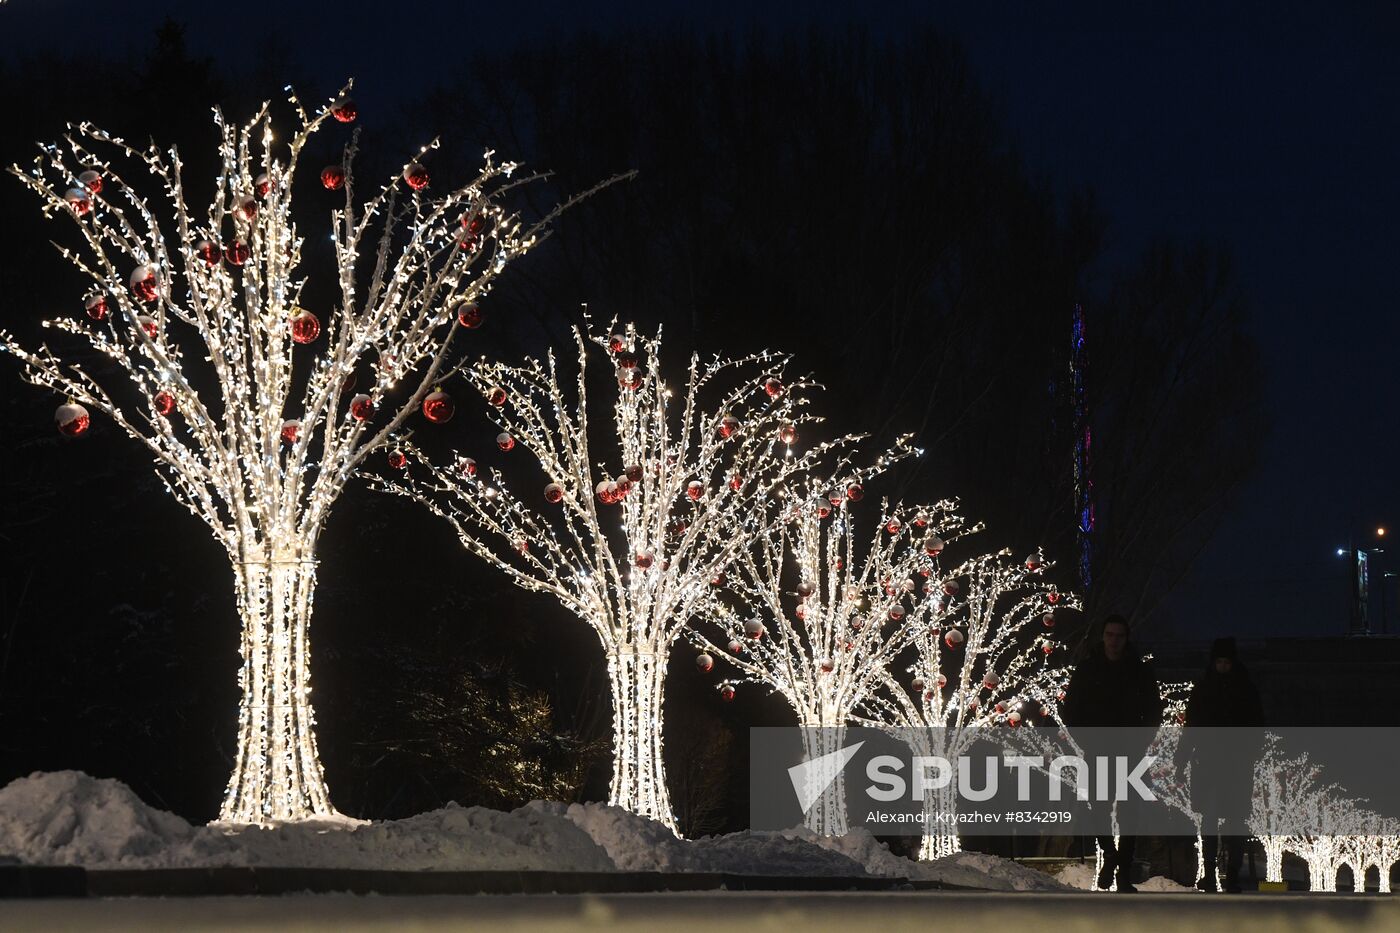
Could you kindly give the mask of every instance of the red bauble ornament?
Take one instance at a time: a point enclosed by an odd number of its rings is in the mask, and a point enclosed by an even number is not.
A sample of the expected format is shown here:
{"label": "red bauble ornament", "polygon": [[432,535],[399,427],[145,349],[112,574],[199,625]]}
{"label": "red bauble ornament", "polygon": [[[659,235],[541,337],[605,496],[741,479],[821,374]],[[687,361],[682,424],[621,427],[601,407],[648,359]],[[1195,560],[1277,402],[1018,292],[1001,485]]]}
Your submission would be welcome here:
{"label": "red bauble ornament", "polygon": [[358,112],[355,102],[350,97],[342,96],[335,100],[330,107],[331,114],[336,121],[343,123],[351,123],[357,118]]}
{"label": "red bauble ornament", "polygon": [[456,308],[456,315],[459,323],[463,328],[474,329],[479,328],[484,317],[477,303],[463,300]]}
{"label": "red bauble ornament", "polygon": [[1046,628],[1053,628],[1056,623],[1056,619],[1053,613],[1049,612],[1043,614],[1041,619],[1042,625]]}
{"label": "red bauble ornament", "polygon": [[822,519],[828,518],[832,511],[830,503],[827,500],[823,499],[822,500],[818,500],[816,509],[819,518]]}
{"label": "red bauble ornament", "polygon": [[298,420],[293,419],[284,421],[280,429],[280,436],[283,442],[290,445],[295,444],[299,438],[302,427],[302,423]]}
{"label": "red bauble ornament", "polygon": [[632,488],[632,482],[624,475],[620,475],[612,482],[616,487],[616,497],[619,501],[627,496]]}
{"label": "red bauble ornament", "polygon": [[905,610],[901,605],[897,604],[892,606],[888,613],[891,620],[897,622],[902,620],[905,614]]}
{"label": "red bauble ornament", "polygon": [[564,492],[563,487],[556,483],[548,483],[544,489],[544,497],[546,501],[551,504],[559,504],[564,497]]}
{"label": "red bauble ornament", "polygon": [[617,484],[613,481],[609,480],[602,480],[595,487],[595,493],[600,502],[606,505],[610,505],[615,504],[618,500]]}
{"label": "red bauble ornament", "polygon": [[247,262],[250,256],[250,249],[246,242],[239,240],[235,240],[224,248],[224,257],[231,264],[240,266]]}
{"label": "red bauble ornament", "polygon": [[846,495],[849,500],[853,502],[861,501],[864,495],[863,486],[858,483],[847,486]]}
{"label": "red bauble ornament", "polygon": [[85,312],[89,318],[95,321],[101,321],[106,319],[108,315],[109,309],[107,302],[104,296],[100,295],[92,295],[85,301],[84,308]]}
{"label": "red bauble ornament", "polygon": [[364,422],[372,418],[376,412],[376,405],[369,395],[361,393],[352,397],[350,405],[350,414],[358,421]]}
{"label": "red bauble ornament", "polygon": [[65,200],[73,211],[80,216],[88,215],[92,208],[92,204],[88,192],[80,188],[70,188],[65,194]]}
{"label": "red bauble ornament", "polygon": [[947,681],[947,676],[940,672],[936,677],[935,680],[936,685],[940,690],[946,687]]}
{"label": "red bauble ornament", "polygon": [[778,432],[778,437],[784,444],[791,445],[797,440],[797,432],[794,424],[789,423],[783,425]]}
{"label": "red bauble ornament", "polygon": [[469,457],[462,457],[458,463],[458,470],[461,475],[466,476],[474,476],[477,471],[477,465],[474,459]]}
{"label": "red bauble ornament", "polygon": [[1008,727],[1015,728],[1021,724],[1022,718],[1021,714],[1014,710],[1008,714],[1006,720]]}
{"label": "red bauble ornament", "polygon": [[960,586],[956,580],[949,580],[944,582],[943,587],[943,594],[949,597],[956,597],[960,590]]}
{"label": "red bauble ornament", "polygon": [[646,569],[652,566],[654,559],[653,553],[649,551],[643,551],[637,553],[634,557],[634,564],[641,569]]}
{"label": "red bauble ornament", "polygon": [[513,539],[513,545],[518,552],[523,555],[529,552],[529,544],[527,539],[522,536],[518,536]]}
{"label": "red bauble ornament", "polygon": [[99,194],[102,192],[104,185],[103,177],[100,173],[94,170],[86,170],[78,175],[78,180],[87,190],[93,194]]}
{"label": "red bauble ornament", "polygon": [[927,513],[921,511],[916,514],[914,521],[915,526],[920,528],[925,527],[928,523],[928,517]]}
{"label": "red bauble ornament", "polygon": [[236,200],[234,211],[235,216],[244,221],[250,223],[256,218],[259,208],[257,200],[251,195],[243,195]]}
{"label": "red bauble ornament", "polygon": [[984,676],[983,685],[987,689],[993,689],[1000,684],[1000,676],[994,672],[989,672]]}
{"label": "red bauble ornament", "polygon": [[763,387],[766,393],[771,398],[776,398],[782,395],[784,391],[784,387],[781,381],[773,376],[765,380]]}
{"label": "red bauble ornament", "polygon": [[90,417],[88,412],[83,406],[73,402],[68,402],[58,407],[55,412],[55,423],[59,432],[66,437],[77,437],[87,432],[90,426]]}
{"label": "red bauble ornament", "polygon": [[740,654],[746,649],[742,642],[736,639],[731,639],[729,642],[727,647],[730,652],[734,654]]}
{"label": "red bauble ornament", "polygon": [[168,417],[174,410],[176,406],[176,401],[174,395],[163,390],[156,393],[153,399],[153,406],[157,413],[163,416]]}
{"label": "red bauble ornament", "polygon": [[818,665],[821,671],[825,673],[831,673],[834,669],[834,663],[832,659],[828,658],[822,658],[818,660]]}
{"label": "red bauble ornament", "polygon": [[1053,653],[1055,646],[1053,642],[1049,641],[1042,642],[1041,651],[1046,655]]}
{"label": "red bauble ornament", "polygon": [[141,301],[152,302],[156,300],[159,294],[159,282],[155,266],[148,263],[137,267],[130,276],[129,283],[132,291]]}
{"label": "red bauble ornament", "polygon": [[738,473],[730,477],[729,484],[730,489],[737,492],[741,490],[743,485],[743,479]]}
{"label": "red bauble ornament", "polygon": [[621,334],[613,334],[609,337],[608,344],[608,348],[610,352],[615,354],[619,353],[625,348],[626,344],[625,337]]}
{"label": "red bauble ornament", "polygon": [[945,542],[937,533],[928,535],[925,539],[923,544],[925,551],[928,556],[935,557],[939,555],[945,546]]}
{"label": "red bauble ornament", "polygon": [[292,338],[298,344],[304,345],[309,344],[316,340],[319,335],[321,328],[319,320],[313,313],[302,309],[297,309],[290,318],[290,323]]}
{"label": "red bauble ornament", "polygon": [[403,178],[406,184],[414,191],[420,191],[427,187],[430,179],[428,170],[418,162],[412,162],[404,169]]}
{"label": "red bauble ornament", "polygon": [[423,401],[421,407],[424,417],[432,423],[441,424],[448,422],[455,413],[455,404],[450,395],[439,389],[426,396]]}
{"label": "red bauble ornament", "polygon": [[640,388],[643,381],[643,377],[640,370],[635,367],[624,367],[619,370],[618,379],[620,386],[626,389],[635,390]]}
{"label": "red bauble ornament", "polygon": [[1026,570],[1030,572],[1038,572],[1044,565],[1044,557],[1039,551],[1027,557],[1025,561]]}
{"label": "red bauble ornament", "polygon": [[720,437],[726,439],[730,437],[739,429],[740,423],[738,418],[730,414],[725,414],[721,419],[717,432]]}
{"label": "red bauble ornament", "polygon": [[270,193],[272,185],[270,177],[267,173],[262,173],[255,178],[254,186],[254,190],[257,197],[264,198]]}
{"label": "red bauble ornament", "polygon": [[502,387],[494,387],[487,393],[487,400],[489,404],[495,407],[503,407],[507,400],[507,393]]}
{"label": "red bauble ornament", "polygon": [[804,599],[809,597],[815,592],[816,586],[810,581],[804,580],[797,585],[796,589],[796,593],[799,597]]}
{"label": "red bauble ornament", "polygon": [[958,629],[953,629],[944,634],[944,641],[949,649],[956,649],[962,645],[965,640],[965,636]]}
{"label": "red bauble ornament", "polygon": [[720,572],[710,579],[710,584],[713,586],[719,587],[724,585],[726,581],[725,573]]}
{"label": "red bauble ornament", "polygon": [[137,315],[137,323],[150,339],[157,340],[159,333],[159,328],[155,319],[147,315]]}
{"label": "red bauble ornament", "polygon": [[886,524],[885,529],[888,534],[893,535],[897,535],[902,527],[900,521],[896,518],[891,518]]}
{"label": "red bauble ornament", "polygon": [[328,190],[338,190],[343,186],[346,176],[345,169],[340,165],[328,165],[320,172],[320,178],[324,188]]}
{"label": "red bauble ornament", "polygon": [[220,261],[222,257],[222,251],[218,243],[205,239],[198,242],[195,249],[197,255],[210,267],[217,265]]}
{"label": "red bauble ornament", "polygon": [[806,616],[806,611],[805,604],[800,604],[795,608],[794,613],[795,617],[799,620],[805,620]]}
{"label": "red bauble ornament", "polygon": [[394,469],[404,469],[407,465],[407,457],[401,450],[395,450],[388,453],[387,460],[389,466]]}
{"label": "red bauble ornament", "polygon": [[641,481],[643,477],[643,468],[639,465],[634,464],[624,467],[624,474],[629,481],[633,483],[637,483]]}
{"label": "red bauble ornament", "polygon": [[749,620],[744,623],[744,633],[746,637],[752,640],[757,640],[762,638],[764,634],[764,627],[761,622],[754,620]]}
{"label": "red bauble ornament", "polygon": [[686,493],[687,497],[693,501],[699,501],[704,495],[704,485],[698,481],[692,481],[687,484]]}
{"label": "red bauble ornament", "polygon": [[1056,591],[1052,590],[1046,593],[1046,600],[1052,605],[1058,604],[1061,598],[1060,594]]}
{"label": "red bauble ornament", "polygon": [[916,676],[911,681],[911,688],[916,692],[922,692],[925,688],[926,682],[922,677]]}
{"label": "red bauble ornament", "polygon": [[512,450],[516,443],[515,439],[507,432],[502,432],[497,435],[496,440],[499,449],[503,451],[508,451]]}
{"label": "red bauble ornament", "polygon": [[696,666],[701,673],[708,673],[713,669],[714,663],[713,657],[708,654],[703,652],[696,657]]}
{"label": "red bauble ornament", "polygon": [[844,500],[844,494],[838,490],[833,490],[827,494],[828,500],[833,507],[840,507],[840,506]]}
{"label": "red bauble ornament", "polygon": [[734,687],[729,684],[722,684],[719,690],[720,697],[725,702],[732,702],[736,692]]}

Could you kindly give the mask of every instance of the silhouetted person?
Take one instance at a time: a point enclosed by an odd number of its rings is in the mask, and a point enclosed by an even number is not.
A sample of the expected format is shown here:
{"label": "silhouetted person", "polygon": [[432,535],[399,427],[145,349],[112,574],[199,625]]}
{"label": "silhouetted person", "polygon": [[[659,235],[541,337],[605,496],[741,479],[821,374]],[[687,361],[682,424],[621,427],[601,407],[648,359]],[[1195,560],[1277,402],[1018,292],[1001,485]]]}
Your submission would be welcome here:
{"label": "silhouetted person", "polygon": [[[1100,728],[1158,728],[1164,707],[1155,675],[1150,665],[1131,647],[1129,622],[1121,615],[1110,615],[1102,623],[1102,645],[1077,666],[1067,687],[1063,715],[1065,723],[1071,727]],[[1116,876],[1119,892],[1133,892],[1131,873],[1136,840],[1134,834],[1122,833],[1116,847],[1112,834],[1096,836],[1097,841],[1104,854],[1104,864],[1097,878],[1098,888],[1107,889]],[[1096,752],[1085,747],[1085,753],[1094,758]],[[1119,806],[1120,822],[1125,808]],[[1107,749],[1099,749],[1097,754],[1107,754]],[[1114,748],[1113,754],[1121,754],[1123,750]]]}
{"label": "silhouetted person", "polygon": [[[1217,891],[1216,871],[1219,848],[1218,831],[1226,849],[1225,891],[1235,893],[1240,892],[1239,878],[1247,829],[1244,822],[1251,808],[1254,779],[1254,766],[1262,746],[1263,711],[1259,695],[1245,666],[1238,658],[1234,638],[1219,638],[1213,644],[1205,673],[1196,681],[1187,705],[1182,735],[1175,758],[1179,773],[1190,763],[1192,808],[1202,817],[1204,876],[1196,885],[1204,891]],[[1248,732],[1215,732],[1215,728],[1254,727]]]}

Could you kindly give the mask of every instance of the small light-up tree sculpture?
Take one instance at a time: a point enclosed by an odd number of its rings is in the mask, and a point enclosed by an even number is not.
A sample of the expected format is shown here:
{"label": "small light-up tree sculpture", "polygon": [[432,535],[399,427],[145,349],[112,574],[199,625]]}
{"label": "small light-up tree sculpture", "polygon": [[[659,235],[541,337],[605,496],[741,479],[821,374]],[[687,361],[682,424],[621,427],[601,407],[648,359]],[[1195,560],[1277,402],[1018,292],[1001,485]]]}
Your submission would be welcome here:
{"label": "small light-up tree sculpture", "polygon": [[[503,469],[482,470],[470,456],[448,465],[433,465],[411,447],[404,448],[424,476],[372,481],[378,488],[415,499],[451,524],[465,547],[527,590],[551,595],[595,631],[606,655],[613,708],[613,772],[609,802],[675,828],[664,775],[662,732],[664,677],[670,648],[691,619],[712,602],[733,560],[787,516],[775,503],[811,469],[857,438],[851,435],[796,451],[799,435],[821,420],[807,409],[813,381],[787,376],[789,357],[769,352],[704,362],[692,355],[686,379],[675,388],[663,377],[660,335],[642,338],[633,326],[596,329],[592,323],[574,331],[578,369],[561,373],[553,354],[518,365],[482,360],[465,367],[466,379],[483,397],[501,433],[496,441],[505,458],[527,458],[544,471],[544,488],[513,492]],[[611,420],[596,428],[588,397],[589,357],[606,356],[614,399]],[[605,439],[606,454],[593,445]]]}
{"label": "small light-up tree sculpture", "polygon": [[[738,671],[737,680],[756,684],[784,697],[802,728],[805,758],[811,760],[841,749],[845,729],[862,702],[883,682],[886,669],[909,644],[910,633],[932,623],[936,600],[928,594],[944,584],[931,574],[934,563],[927,550],[940,540],[935,530],[946,519],[947,502],[926,510],[883,504],[868,537],[857,535],[854,504],[865,495],[861,483],[839,477],[808,485],[808,493],[794,502],[794,518],[742,554],[728,583],[735,605],[716,603],[707,624],[693,628],[691,638],[705,652],[700,655],[701,670],[709,670],[712,654],[722,656]],[[839,772],[806,815],[804,824],[821,835],[841,835],[847,831],[843,778]],[[879,460],[883,465],[911,452],[903,439]],[[733,695],[733,679],[719,685],[727,697]],[[927,578],[920,596],[917,580]],[[813,771],[814,783],[827,783]]]}
{"label": "small light-up tree sculpture", "polygon": [[[190,207],[179,152],[137,148],[87,123],[74,127],[61,143],[44,146],[30,171],[11,170],[44,201],[44,212],[73,220],[81,246],[58,248],[91,283],[83,312],[44,323],[89,346],[100,366],[91,370],[43,344],[32,352],[1,332],[0,347],[20,360],[24,379],[68,397],[56,414],[59,430],[70,437],[86,433],[94,409],[148,448],[169,491],[210,527],[231,560],[243,633],[237,754],[219,817],[229,822],[265,822],[334,816],[314,738],[308,643],[318,536],[350,473],[421,405],[429,422],[447,420],[452,400],[432,390],[453,334],[480,321],[475,301],[509,262],[531,248],[543,234],[542,223],[525,225],[500,202],[516,166],[490,160],[472,182],[440,197],[428,196],[427,146],[395,178],[359,205],[353,195],[353,141],[341,161],[320,170],[320,186],[343,191],[343,205],[330,213],[339,299],[319,315],[298,307],[308,275],[302,270],[303,238],[292,218],[292,193],[307,142],[323,127],[356,119],[348,85],[338,98],[310,113],[292,96],[299,124],[284,146],[277,147],[267,104],[243,126],[230,125],[216,109],[220,168],[208,209]],[[131,167],[159,192],[145,193],[118,172]],[[351,388],[361,363],[373,370],[356,395]]]}
{"label": "small light-up tree sculpture", "polygon": [[[939,566],[944,548],[983,528],[980,524],[969,528],[947,504],[940,504],[936,529],[924,537],[928,621],[911,629],[915,655],[906,680],[887,669],[881,689],[866,699],[864,706],[869,723],[904,730],[922,745],[914,752],[954,760],[978,740],[1040,721],[1059,724],[1058,705],[1070,671],[1052,661],[1058,645],[1053,636],[1057,612],[1080,608],[1076,595],[1062,592],[1043,575],[1051,565],[1039,551],[1019,561],[1008,550],[974,555],[949,568]],[[935,859],[961,851],[956,828],[956,797],[951,786],[925,797],[925,828],[919,858]],[[1055,755],[1055,748],[1044,734],[1006,732],[1004,743],[1027,752]]]}

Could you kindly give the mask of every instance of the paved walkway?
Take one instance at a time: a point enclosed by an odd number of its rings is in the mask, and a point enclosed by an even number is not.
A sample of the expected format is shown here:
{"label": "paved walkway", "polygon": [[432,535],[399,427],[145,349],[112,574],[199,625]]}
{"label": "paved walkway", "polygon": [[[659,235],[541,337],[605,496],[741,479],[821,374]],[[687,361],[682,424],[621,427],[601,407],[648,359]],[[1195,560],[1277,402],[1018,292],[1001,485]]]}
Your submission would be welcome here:
{"label": "paved walkway", "polygon": [[49,900],[0,901],[0,929],[10,933],[71,930],[134,931],[142,933],[170,930],[404,931],[484,930],[497,931],[590,931],[663,933],[765,931],[776,933],[894,933],[943,929],[1051,933],[1157,931],[1264,933],[1294,930],[1323,933],[1334,930],[1400,931],[1400,896],[1369,895],[1021,894],[943,892],[851,893],[773,893],[723,892],[691,894],[557,895],[394,897],[339,895],[296,895],[283,897]]}

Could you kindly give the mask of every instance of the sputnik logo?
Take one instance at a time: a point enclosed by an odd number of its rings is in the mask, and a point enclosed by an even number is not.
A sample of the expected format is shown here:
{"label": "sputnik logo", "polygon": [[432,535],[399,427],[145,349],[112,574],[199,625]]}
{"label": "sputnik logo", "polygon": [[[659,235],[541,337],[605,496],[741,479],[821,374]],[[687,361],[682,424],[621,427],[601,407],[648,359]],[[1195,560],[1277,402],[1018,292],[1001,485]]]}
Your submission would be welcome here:
{"label": "sputnik logo", "polygon": [[789,768],[788,773],[803,812],[809,811],[816,802],[835,780],[842,770],[865,742],[861,741],[849,746],[804,762]]}

